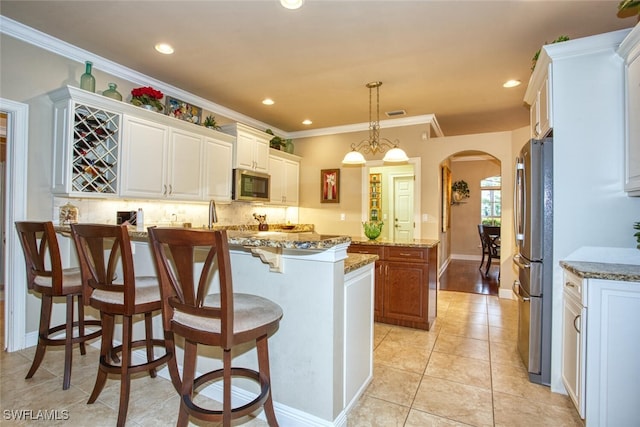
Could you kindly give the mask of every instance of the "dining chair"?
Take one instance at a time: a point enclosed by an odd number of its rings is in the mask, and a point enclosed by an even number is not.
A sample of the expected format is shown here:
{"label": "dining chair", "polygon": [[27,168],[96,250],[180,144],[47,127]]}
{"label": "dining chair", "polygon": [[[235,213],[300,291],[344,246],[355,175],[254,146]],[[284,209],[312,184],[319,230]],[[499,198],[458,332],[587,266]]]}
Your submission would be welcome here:
{"label": "dining chair", "polygon": [[[175,355],[175,335],[184,337],[183,377],[179,379],[177,361],[175,356],[169,361],[169,369],[174,385],[179,383],[180,405],[177,426],[187,426],[190,415],[204,421],[222,422],[223,427],[230,426],[232,420],[248,415],[263,407],[269,426],[274,427],[278,425],[272,401],[268,346],[268,336],[276,331],[283,314],[281,307],[275,303],[259,296],[233,292],[231,265],[226,230],[218,231],[152,227],[148,230],[161,287],[163,328],[169,351]],[[231,379],[241,377],[252,380],[260,385],[260,392],[252,401],[243,405],[232,407],[231,396]],[[205,408],[194,402],[194,393],[206,383],[222,380],[223,395],[222,410]],[[223,368],[204,373],[196,378],[198,345],[221,347]],[[231,348],[244,343],[255,343],[258,359],[258,370],[232,366]]]}
{"label": "dining chair", "polygon": [[485,277],[489,277],[489,270],[491,266],[493,258],[494,259],[500,260],[500,226],[488,226],[484,225],[483,228],[483,237],[488,250],[488,259],[485,272]]}
{"label": "dining chair", "polygon": [[489,256],[488,249],[488,244],[487,246],[484,236],[483,227],[482,223],[477,225],[480,241],[481,242],[482,254],[481,263],[478,270],[482,270],[485,261],[485,257]]}
{"label": "dining chair", "polygon": [[[41,295],[41,311],[38,332],[38,339],[35,356],[25,379],[31,379],[36,372],[44,358],[47,346],[65,346],[64,361],[63,390],[67,390],[70,386],[72,363],[73,345],[79,344],[81,356],[86,354],[85,341],[100,337],[102,330],[86,330],[85,327],[101,327],[101,321],[85,319],[83,300],[82,295],[83,291],[80,270],[79,268],[63,268],[61,255],[56,233],[52,222],[18,221],[15,225],[24,254],[26,263],[27,289]],[[65,323],[55,326],[50,325],[54,297],[64,297],[66,301],[66,314]],[[77,320],[74,320],[74,302],[77,298]],[[56,337],[61,331],[65,331],[63,337]]]}
{"label": "dining chair", "polygon": [[[124,426],[128,409],[131,380],[132,375],[139,372],[148,371],[151,377],[156,377],[156,368],[169,360],[172,354],[166,350],[165,343],[163,339],[153,339],[152,324],[152,313],[161,311],[160,288],[156,277],[136,277],[130,240],[127,225],[72,224],[71,228],[80,263],[84,292],[85,303],[100,311],[103,329],[98,372],[94,387],[87,403],[94,403],[102,391],[109,374],[116,374],[120,376],[120,390],[117,426]],[[133,340],[133,318],[137,315],[144,315],[145,339]],[[122,345],[113,346],[115,316],[122,316]],[[146,362],[136,364],[132,357],[132,349],[143,346],[146,350]],[[165,349],[164,354],[158,357],[154,353],[154,347],[161,347]]]}

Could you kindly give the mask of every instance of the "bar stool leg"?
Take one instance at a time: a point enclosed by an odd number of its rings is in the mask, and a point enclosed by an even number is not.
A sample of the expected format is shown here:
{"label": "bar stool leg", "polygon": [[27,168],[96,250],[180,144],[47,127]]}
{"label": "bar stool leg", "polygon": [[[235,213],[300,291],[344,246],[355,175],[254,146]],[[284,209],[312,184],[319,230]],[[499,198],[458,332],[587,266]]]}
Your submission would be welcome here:
{"label": "bar stool leg", "polygon": [[31,379],[39,367],[44,357],[46,350],[46,345],[43,340],[48,338],[50,321],[52,308],[52,297],[48,295],[42,294],[41,310],[39,328],[39,333],[38,342],[35,355],[31,367],[24,379]]}
{"label": "bar stool leg", "polygon": [[90,404],[94,403],[104,387],[108,376],[106,368],[102,366],[108,364],[108,360],[112,353],[112,344],[114,324],[114,317],[101,312],[102,330],[102,337],[100,355],[100,363],[94,388],[87,403]]}
{"label": "bar stool leg", "polygon": [[197,344],[189,340],[185,340],[184,348],[183,374],[181,391],[180,395],[181,399],[180,404],[180,410],[177,423],[177,427],[184,427],[188,425],[189,417],[187,410],[185,399],[191,401],[193,392],[193,384],[195,376],[195,369],[197,353]]}
{"label": "bar stool leg", "polygon": [[[82,296],[78,294],[77,298],[78,320],[78,330],[79,336],[85,336],[85,330],[84,309],[84,305],[82,302]],[[83,341],[79,343],[81,355],[86,355],[86,349],[85,342]],[[73,305],[73,300],[72,303]]]}
{"label": "bar stool leg", "polygon": [[267,336],[266,334],[256,340],[258,357],[259,371],[261,374],[261,385],[263,385],[263,376],[268,383],[270,388],[268,397],[264,404],[264,409],[268,424],[271,427],[278,427],[278,423],[276,417],[273,405],[271,389],[269,358]]}
{"label": "bar stool leg", "polygon": [[71,377],[72,359],[73,347],[72,343],[73,337],[73,324],[74,302],[74,295],[66,295],[66,314],[65,337],[65,348],[63,386],[63,390],[69,389]]}
{"label": "bar stool leg", "polygon": [[[146,344],[147,362],[150,362],[154,360],[153,345],[152,341],[153,337],[152,326],[152,313],[148,312],[149,313],[145,313],[145,336]],[[151,378],[156,378],[156,369],[152,367],[149,372]]]}
{"label": "bar stool leg", "polygon": [[121,358],[122,362],[121,367],[121,382],[118,417],[117,424],[118,427],[124,427],[128,408],[130,389],[130,376],[129,369],[131,365],[131,353],[132,331],[132,320],[131,316],[123,316],[123,333],[122,354]]}

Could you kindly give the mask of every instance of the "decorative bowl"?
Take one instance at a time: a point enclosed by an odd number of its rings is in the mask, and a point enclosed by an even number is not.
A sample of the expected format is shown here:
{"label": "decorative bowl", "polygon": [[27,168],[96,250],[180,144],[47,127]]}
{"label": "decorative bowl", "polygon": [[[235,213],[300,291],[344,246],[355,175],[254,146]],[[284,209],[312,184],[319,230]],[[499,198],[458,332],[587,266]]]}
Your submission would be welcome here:
{"label": "decorative bowl", "polygon": [[375,221],[369,221],[367,222],[363,222],[364,232],[365,234],[370,240],[374,240],[380,236],[384,222],[380,221],[381,222]]}

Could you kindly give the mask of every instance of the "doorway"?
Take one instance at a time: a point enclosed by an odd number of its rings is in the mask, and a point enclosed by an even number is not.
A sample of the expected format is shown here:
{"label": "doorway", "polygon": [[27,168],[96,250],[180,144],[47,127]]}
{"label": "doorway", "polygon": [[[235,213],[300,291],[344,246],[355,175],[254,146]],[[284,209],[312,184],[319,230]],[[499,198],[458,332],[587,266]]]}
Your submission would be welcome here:
{"label": "doorway", "polygon": [[[369,178],[371,174],[380,174],[382,185],[381,210],[380,220],[384,222],[381,238],[392,239],[409,239],[419,238],[421,234],[420,223],[421,193],[420,189],[421,175],[421,158],[410,158],[407,164],[389,166],[380,161],[367,162],[362,171],[363,194],[362,201],[362,217],[363,221],[369,220],[367,212],[369,212],[369,197],[365,196],[369,193]],[[398,222],[399,228],[395,227]]]}
{"label": "doorway", "polygon": [[14,221],[26,219],[27,205],[27,156],[28,134],[28,105],[5,99],[0,98],[0,111],[6,115],[6,163],[4,181],[4,203],[2,227],[4,250],[4,268],[3,282],[12,285],[5,288],[4,313],[4,335],[3,350],[14,351],[25,348],[26,342],[25,322],[27,293],[25,268],[22,250],[16,233],[12,232]]}

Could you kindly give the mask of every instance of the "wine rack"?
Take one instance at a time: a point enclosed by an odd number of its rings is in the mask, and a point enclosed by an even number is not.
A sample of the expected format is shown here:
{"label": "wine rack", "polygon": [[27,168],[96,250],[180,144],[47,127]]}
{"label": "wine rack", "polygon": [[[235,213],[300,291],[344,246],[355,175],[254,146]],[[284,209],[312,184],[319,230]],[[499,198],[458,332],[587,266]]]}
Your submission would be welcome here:
{"label": "wine rack", "polygon": [[120,115],[76,102],[73,113],[74,115],[71,162],[72,166],[71,176],[72,192],[87,193],[117,194],[118,188],[117,184],[118,176],[118,146],[120,126]]}
{"label": "wine rack", "polygon": [[381,214],[382,210],[382,202],[381,191],[382,189],[381,184],[382,174],[379,173],[375,174],[369,174],[369,221],[382,221],[382,216]]}

